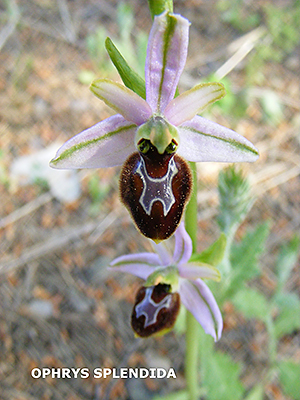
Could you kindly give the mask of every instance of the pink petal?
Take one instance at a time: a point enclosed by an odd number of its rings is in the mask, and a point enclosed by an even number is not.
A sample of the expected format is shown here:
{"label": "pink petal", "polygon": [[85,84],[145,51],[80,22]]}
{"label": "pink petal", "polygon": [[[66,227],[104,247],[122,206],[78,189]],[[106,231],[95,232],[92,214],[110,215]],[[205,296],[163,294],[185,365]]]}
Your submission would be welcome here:
{"label": "pink petal", "polygon": [[140,253],[128,255],[121,256],[115,259],[111,263],[111,269],[132,274],[145,280],[146,280],[151,273],[153,273],[156,268],[157,267],[161,266],[160,259],[158,255],[154,253],[148,253]]}
{"label": "pink petal", "polygon": [[223,327],[223,323],[221,314],[217,304],[209,288],[199,279],[196,281],[191,282],[181,278],[179,291],[181,300],[185,307],[193,314],[195,318],[201,325],[206,333],[211,335],[214,339],[216,341],[220,339]]}
{"label": "pink petal", "polygon": [[154,248],[156,252],[159,256],[161,263],[162,266],[167,266],[171,264],[172,260],[170,255],[165,246],[163,242],[161,242],[157,244],[155,243],[153,243]]}
{"label": "pink petal", "polygon": [[155,17],[149,37],[146,62],[145,70],[146,92],[146,99],[153,112],[159,113],[163,112],[168,103],[173,99],[181,74],[185,65],[187,54],[188,43],[189,21],[179,15],[163,13],[159,16]]}
{"label": "pink petal", "polygon": [[174,99],[170,101],[164,112],[166,119],[172,124],[176,126],[181,125],[182,123],[191,119],[198,113],[202,111],[209,105],[225,96],[226,92],[224,86],[220,83],[203,83],[205,84],[200,84],[182,94]]}
{"label": "pink petal", "polygon": [[198,162],[206,162],[210,161],[217,162],[254,162],[259,156],[258,150],[254,147],[252,143],[242,136],[230,129],[224,127],[216,123],[196,115],[193,119],[181,125],[178,129],[180,141],[177,153],[189,161]]}
{"label": "pink petal", "polygon": [[180,276],[187,279],[191,280],[195,280],[199,278],[202,279],[211,279],[216,281],[220,281],[221,278],[220,273],[217,268],[211,266],[207,264],[194,262],[190,262],[185,264],[180,264],[182,265],[178,266]]}
{"label": "pink petal", "polygon": [[127,121],[120,115],[116,115],[102,121],[71,138],[58,150],[55,158],[51,161],[50,166],[54,168],[65,169],[90,168],[97,168],[110,167],[123,164],[127,157],[135,151],[134,140],[136,129],[136,125]]}
{"label": "pink petal", "polygon": [[184,263],[188,262],[192,254],[192,241],[185,229],[184,223],[182,222],[177,229],[175,233],[175,247],[173,257],[173,262],[179,266]]}
{"label": "pink petal", "polygon": [[116,82],[111,81],[107,79],[97,79],[91,83],[91,89],[94,94],[102,100],[110,107],[120,114],[128,121],[134,122],[135,124],[140,125],[147,121],[151,117],[152,113],[151,109],[147,102],[130,89]]}

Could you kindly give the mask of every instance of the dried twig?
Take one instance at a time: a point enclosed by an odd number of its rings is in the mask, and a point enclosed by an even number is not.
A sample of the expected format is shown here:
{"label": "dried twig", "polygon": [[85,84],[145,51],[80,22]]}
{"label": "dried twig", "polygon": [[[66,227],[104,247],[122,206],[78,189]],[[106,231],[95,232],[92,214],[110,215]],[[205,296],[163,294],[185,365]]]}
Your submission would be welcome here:
{"label": "dried twig", "polygon": [[[201,53],[201,58],[195,56],[193,63],[189,63],[189,65],[192,69],[196,67],[199,68],[199,66],[214,62],[229,55],[233,55],[215,72],[217,79],[221,79],[225,76],[240,63],[255,46],[260,38],[266,33],[266,29],[261,26],[251,31],[237,39],[232,42],[225,47],[219,48],[212,53],[206,54]],[[181,85],[186,88],[193,86],[199,83],[199,79],[192,76],[188,73],[186,68],[181,77]]]}
{"label": "dried twig", "polygon": [[111,215],[115,215],[115,211],[113,211],[105,217],[99,225],[99,221],[86,223],[85,225],[76,228],[72,227],[62,234],[56,234],[52,237],[43,243],[35,245],[31,247],[17,258],[6,260],[0,264],[0,273],[6,273],[15,269],[23,265],[49,253],[66,246],[74,240],[78,240],[82,236],[90,233],[96,229],[98,230],[98,235],[103,234],[106,229],[116,220],[117,216],[113,219]]}
{"label": "dried twig", "polygon": [[235,49],[234,53],[215,73],[217,79],[221,79],[227,75],[231,71],[242,61],[255,46],[257,42],[262,36],[267,31],[262,27],[258,27],[245,35],[234,42],[228,47],[229,51]]}
{"label": "dried twig", "polygon": [[40,207],[51,201],[53,197],[49,192],[46,193],[41,195],[30,202],[19,208],[10,214],[4,217],[0,220],[0,229],[5,227],[10,224],[14,223],[18,220],[34,211]]}
{"label": "dried twig", "polygon": [[280,173],[273,176],[267,180],[264,180],[258,183],[256,183],[256,187],[255,191],[257,196],[260,196],[269,190],[282,184],[294,178],[299,175],[300,175],[300,168],[299,166],[295,166],[291,168],[288,165],[287,168]]}

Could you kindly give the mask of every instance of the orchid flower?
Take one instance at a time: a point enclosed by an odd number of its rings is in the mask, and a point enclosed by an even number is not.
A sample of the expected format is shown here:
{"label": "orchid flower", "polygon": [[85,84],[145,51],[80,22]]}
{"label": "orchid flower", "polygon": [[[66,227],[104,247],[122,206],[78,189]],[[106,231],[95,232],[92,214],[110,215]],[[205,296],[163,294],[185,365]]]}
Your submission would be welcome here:
{"label": "orchid flower", "polygon": [[[202,83],[174,98],[181,74],[186,63],[190,22],[179,15],[165,12],[155,17],[149,38],[145,68],[146,100],[119,83],[106,79],[98,79],[92,82],[91,87],[92,92],[118,113],[102,121],[78,134],[66,142],[58,151],[50,165],[55,168],[67,169],[80,168],[100,168],[124,165],[121,174],[121,197],[141,232],[146,236],[158,241],[168,238],[176,229],[180,221],[184,207],[188,200],[192,182],[188,165],[184,160],[196,162],[212,161],[223,162],[254,162],[258,157],[258,151],[248,140],[235,132],[197,115],[210,104],[222,98],[225,94],[224,86],[220,83]],[[138,189],[138,195],[134,192]]]}
{"label": "orchid flower", "polygon": [[198,262],[189,262],[192,252],[192,240],[186,231],[183,223],[181,223],[175,233],[175,247],[173,257],[169,254],[162,243],[155,245],[158,253],[141,253],[121,256],[111,261],[111,269],[132,274],[147,281],[138,293],[132,316],[132,326],[136,334],[143,337],[158,333],[173,326],[179,309],[179,298],[184,306],[190,311],[201,325],[206,333],[211,335],[216,342],[221,336],[223,325],[221,313],[212,293],[202,279],[220,280],[220,275],[218,269],[209,265]]}

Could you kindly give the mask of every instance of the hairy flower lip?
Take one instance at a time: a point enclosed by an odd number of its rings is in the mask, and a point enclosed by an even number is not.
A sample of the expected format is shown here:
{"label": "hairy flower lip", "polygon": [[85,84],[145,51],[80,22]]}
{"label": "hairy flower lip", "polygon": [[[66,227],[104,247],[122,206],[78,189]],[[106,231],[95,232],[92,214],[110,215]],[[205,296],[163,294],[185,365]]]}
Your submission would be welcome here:
{"label": "hairy flower lip", "polygon": [[178,293],[169,291],[169,285],[157,283],[159,284],[152,286],[142,286],[137,293],[135,305],[134,304],[131,320],[131,326],[137,336],[142,337],[158,336],[167,333],[174,325],[180,309],[180,297]]}
{"label": "hairy flower lip", "polygon": [[185,205],[187,204],[191,192],[192,184],[192,178],[189,166],[186,161],[174,153],[171,154],[165,153],[161,155],[153,145],[146,154],[135,152],[126,160],[121,171],[120,178],[120,198],[129,211],[137,227],[143,235],[157,242],[165,240],[174,233],[182,217]]}

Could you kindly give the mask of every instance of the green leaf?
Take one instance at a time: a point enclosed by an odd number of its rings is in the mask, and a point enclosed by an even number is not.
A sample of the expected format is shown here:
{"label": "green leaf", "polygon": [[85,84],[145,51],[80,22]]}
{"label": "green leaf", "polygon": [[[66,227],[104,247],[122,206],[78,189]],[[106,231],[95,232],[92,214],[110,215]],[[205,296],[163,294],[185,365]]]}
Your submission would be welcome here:
{"label": "green leaf", "polygon": [[265,392],[263,387],[264,386],[259,384],[259,385],[253,387],[244,400],[263,400]]}
{"label": "green leaf", "polygon": [[289,309],[285,309],[276,319],[274,323],[274,332],[277,339],[280,339],[282,336],[287,335],[292,333],[296,330],[300,330],[300,307],[296,309],[298,310]]}
{"label": "green leaf", "polygon": [[247,273],[248,277],[254,277],[259,270],[257,265],[259,256],[264,252],[265,248],[265,242],[270,230],[270,226],[269,222],[264,222],[256,227],[255,229],[247,232],[242,241],[238,243],[233,246],[231,260],[233,268],[240,270],[246,270],[250,272]]}
{"label": "green leaf", "polygon": [[232,269],[230,285],[226,292],[227,298],[231,298],[236,293],[243,283],[260,274],[260,271],[258,263],[259,258],[265,249],[265,242],[268,236],[270,228],[270,225],[267,221],[256,227],[254,230],[247,232],[241,242],[233,244],[231,254],[231,261]]}
{"label": "green leaf", "polygon": [[249,288],[242,288],[236,294],[232,300],[236,308],[248,319],[252,318],[256,318],[264,321],[266,317],[270,311],[270,307],[265,297],[259,292],[253,289]]}
{"label": "green leaf", "polygon": [[115,66],[119,73],[121,78],[126,86],[137,94],[144,99],[146,98],[145,82],[128,64],[124,58],[113,43],[110,38],[106,38],[105,45],[107,51],[111,60]]}
{"label": "green leaf", "polygon": [[294,293],[280,293],[274,297],[274,302],[279,309],[279,314],[276,318],[274,322],[274,332],[277,339],[279,339],[283,336],[289,334],[298,329],[300,329],[300,301],[298,296]]}
{"label": "green leaf", "polygon": [[207,361],[207,366],[202,377],[203,384],[207,390],[209,400],[232,400],[234,395],[234,400],[238,400],[242,398],[245,390],[243,385],[239,379],[241,369],[240,365],[236,363],[226,354],[219,352],[214,352]]}
{"label": "green leaf", "polygon": [[290,396],[294,400],[300,400],[300,364],[295,363],[290,361],[284,361],[279,364],[279,379],[282,387],[286,394]]}
{"label": "green leaf", "polygon": [[226,236],[223,232],[218,239],[209,247],[207,249],[200,253],[193,254],[190,260],[190,262],[199,262],[207,264],[214,266],[216,266],[222,261],[226,247]]}
{"label": "green leaf", "polygon": [[297,294],[295,293],[282,292],[280,293],[279,293],[274,296],[274,300],[275,304],[279,307],[280,310],[287,308],[294,309],[298,309],[299,306],[300,308],[300,300]]}
{"label": "green leaf", "polygon": [[278,279],[278,286],[280,291],[286,282],[289,276],[297,261],[299,253],[300,245],[300,236],[295,235],[288,243],[282,246],[279,254],[277,259],[276,268]]}

